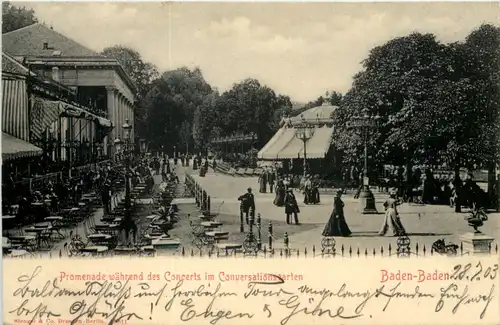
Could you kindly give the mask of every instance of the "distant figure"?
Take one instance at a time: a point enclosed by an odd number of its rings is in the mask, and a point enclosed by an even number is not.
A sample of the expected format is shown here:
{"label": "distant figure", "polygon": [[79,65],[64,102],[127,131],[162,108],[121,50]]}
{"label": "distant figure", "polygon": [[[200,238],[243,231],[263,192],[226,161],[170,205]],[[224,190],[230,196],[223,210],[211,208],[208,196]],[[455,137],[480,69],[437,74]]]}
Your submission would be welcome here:
{"label": "distant figure", "polygon": [[275,174],[273,170],[272,169],[268,169],[270,170],[267,170],[267,178],[269,185],[271,195],[273,192],[274,185],[275,181]]}
{"label": "distant figure", "polygon": [[305,179],[304,186],[304,204],[306,204],[307,205],[312,203],[311,200],[312,184],[311,179],[309,175],[307,175]]}
{"label": "distant figure", "polygon": [[251,188],[248,188],[246,193],[237,198],[241,202],[240,205],[240,213],[246,214],[245,215],[246,223],[249,224],[249,218],[250,208],[253,215],[255,212],[255,201],[253,193]]}
{"label": "distant figure", "polygon": [[329,219],[323,231],[322,235],[326,237],[331,237],[336,236],[347,237],[351,235],[351,232],[345,220],[344,211],[344,203],[341,199],[342,191],[338,191],[334,200],[333,206],[333,210]]}
{"label": "distant figure", "polygon": [[293,213],[295,224],[299,226],[298,213],[301,213],[300,212],[297,201],[293,192],[293,189],[289,188],[285,196],[285,206],[286,220],[287,224],[291,224],[291,217]]}
{"label": "distant figure", "polygon": [[319,204],[320,202],[320,198],[319,187],[320,185],[319,178],[316,174],[316,177],[312,179],[311,184],[311,188],[310,203],[313,204]]}
{"label": "distant figure", "polygon": [[262,193],[266,193],[267,191],[267,172],[263,172],[259,177],[258,182],[259,180],[259,192]]}
{"label": "distant figure", "polygon": [[274,205],[280,207],[284,206],[284,202],[286,193],[286,189],[282,179],[278,179],[275,189],[276,195],[275,193]]}
{"label": "distant figure", "polygon": [[109,215],[111,211],[111,190],[110,183],[107,181],[106,181],[102,189],[101,198],[102,198],[102,202],[104,206],[104,215]]}

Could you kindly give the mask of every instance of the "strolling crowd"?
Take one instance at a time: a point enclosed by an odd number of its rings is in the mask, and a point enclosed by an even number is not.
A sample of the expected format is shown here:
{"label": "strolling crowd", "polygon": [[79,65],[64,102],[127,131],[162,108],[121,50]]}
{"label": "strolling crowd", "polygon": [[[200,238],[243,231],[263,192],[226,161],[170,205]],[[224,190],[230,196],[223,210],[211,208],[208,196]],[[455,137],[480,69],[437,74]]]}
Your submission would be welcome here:
{"label": "strolling crowd", "polygon": [[[300,209],[289,178],[277,174],[275,169],[267,168],[260,176],[258,180],[260,193],[266,193],[269,185],[269,193],[274,194],[274,205],[285,209],[286,223],[300,225],[299,218]],[[401,221],[397,207],[403,202],[397,198],[397,191],[392,191],[389,197],[383,204],[385,210],[384,217],[380,231],[378,233],[379,236],[398,236],[405,235],[406,231]],[[345,237],[350,236],[352,233],[346,221],[344,213],[344,203],[342,200],[343,190],[339,190],[336,194],[334,199],[332,212],[328,221],[322,233],[323,236],[328,237],[340,236]],[[305,205],[320,204],[319,182],[319,178],[306,175],[301,184]],[[241,208],[248,223],[248,215],[255,212],[255,198],[250,187],[246,193],[237,198],[241,203]]]}

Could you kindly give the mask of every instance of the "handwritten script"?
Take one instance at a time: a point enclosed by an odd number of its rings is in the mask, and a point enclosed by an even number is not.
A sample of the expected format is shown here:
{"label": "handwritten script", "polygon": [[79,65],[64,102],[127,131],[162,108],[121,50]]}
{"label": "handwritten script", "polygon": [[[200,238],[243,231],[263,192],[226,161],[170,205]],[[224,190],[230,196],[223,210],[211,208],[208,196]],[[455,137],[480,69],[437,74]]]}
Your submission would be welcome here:
{"label": "handwritten script", "polygon": [[4,292],[4,301],[8,302],[4,310],[4,320],[13,323],[78,324],[87,323],[104,324],[147,323],[168,321],[217,324],[224,322],[253,323],[267,320],[266,323],[299,324],[321,318],[325,323],[330,319],[337,319],[343,322],[358,319],[375,319],[382,313],[401,312],[402,305],[420,309],[424,312],[445,314],[449,317],[464,311],[476,321],[485,318],[491,306],[498,305],[496,282],[492,281],[486,285],[487,290],[478,291],[471,283],[451,280],[427,289],[422,285],[398,281],[382,283],[375,282],[372,286],[360,286],[355,283],[341,282],[330,284],[326,281],[323,286],[314,287],[301,282],[288,282],[278,275],[267,274],[266,281],[240,282],[209,281],[127,280],[63,281],[56,275],[48,275],[40,265],[13,279],[3,279],[11,282],[12,292]]}

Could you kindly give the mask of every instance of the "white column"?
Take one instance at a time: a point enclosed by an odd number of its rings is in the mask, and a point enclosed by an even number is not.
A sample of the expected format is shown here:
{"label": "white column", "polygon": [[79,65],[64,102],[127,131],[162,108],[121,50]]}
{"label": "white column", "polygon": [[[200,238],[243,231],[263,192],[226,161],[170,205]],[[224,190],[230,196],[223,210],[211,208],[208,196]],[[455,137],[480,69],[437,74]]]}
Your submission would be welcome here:
{"label": "white column", "polygon": [[121,139],[121,124],[120,109],[119,92],[117,91],[115,95],[115,120],[116,130],[115,128],[116,137],[120,137]]}
{"label": "white column", "polygon": [[[125,99],[123,95],[121,95],[121,110],[122,122],[122,126],[125,122],[126,118],[125,103]],[[123,130],[123,134],[125,135],[125,133]]]}
{"label": "white column", "polygon": [[134,133],[135,131],[135,123],[134,106],[134,102],[132,101],[129,108],[131,124],[133,127]]}
{"label": "white column", "polygon": [[117,133],[119,138],[123,140],[122,129],[122,123],[123,125],[122,116],[121,97],[121,95],[118,91],[117,96]]}
{"label": "white column", "polygon": [[[108,118],[113,124],[113,126],[116,126],[115,122],[116,116],[115,118],[116,113],[115,96],[116,89],[113,87],[106,87],[107,93],[107,108]],[[104,147],[105,153],[108,153],[108,146],[111,146],[111,153],[113,153],[114,152],[112,148],[114,139],[115,139],[115,129],[113,128],[109,134],[105,138],[104,143]]]}
{"label": "white column", "polygon": [[[122,127],[125,122],[125,118],[126,120],[125,113],[124,97],[121,93],[120,98],[120,107],[121,125]],[[125,131],[121,126],[121,129],[122,139],[125,139]]]}

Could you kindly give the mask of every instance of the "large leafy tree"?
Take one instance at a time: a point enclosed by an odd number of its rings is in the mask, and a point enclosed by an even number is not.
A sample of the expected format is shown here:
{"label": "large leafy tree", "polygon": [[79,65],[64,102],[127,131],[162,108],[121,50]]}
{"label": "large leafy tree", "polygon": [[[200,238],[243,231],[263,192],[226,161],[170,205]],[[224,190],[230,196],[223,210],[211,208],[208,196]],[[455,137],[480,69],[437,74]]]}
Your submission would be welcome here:
{"label": "large leafy tree", "polygon": [[492,192],[494,181],[495,183],[495,168],[500,160],[500,62],[500,27],[489,24],[484,24],[472,32],[466,39],[463,51],[467,53],[467,61],[464,68],[467,77],[473,84],[475,99],[473,108],[477,114],[472,118],[478,128],[478,135],[474,142],[470,144],[480,159],[477,163],[488,168],[488,192]]}
{"label": "large leafy tree", "polygon": [[144,105],[148,111],[148,116],[147,123],[148,127],[147,131],[154,147],[158,149],[163,148],[171,151],[174,145],[181,151],[188,151],[189,144],[193,143],[193,137],[196,133],[193,130],[193,126],[199,125],[199,120],[195,120],[195,112],[205,101],[206,97],[212,94],[211,86],[205,80],[200,69],[191,70],[187,68],[181,68],[163,73],[161,77],[153,82],[152,90],[145,96]]}
{"label": "large leafy tree", "polygon": [[27,26],[31,25],[38,22],[38,20],[33,9],[28,9],[25,7],[18,7],[13,5],[7,1],[2,2],[2,33],[6,33]]}
{"label": "large leafy tree", "polygon": [[458,172],[460,167],[475,168],[489,164],[492,172],[494,163],[499,161],[499,109],[500,28],[490,25],[484,25],[471,33],[464,42],[445,44],[438,42],[432,34],[414,34],[394,39],[381,46],[374,48],[363,64],[363,70],[354,77],[353,86],[342,100],[341,107],[334,113],[336,138],[336,146],[343,151],[345,163],[355,164],[362,155],[362,143],[359,130],[347,128],[354,117],[363,114],[363,108],[373,115],[381,115],[380,123],[368,139],[373,162],[398,165],[419,163],[431,165],[446,165]]}
{"label": "large leafy tree", "polygon": [[432,145],[436,124],[433,114],[435,102],[431,100],[437,82],[446,74],[447,66],[446,46],[438,42],[432,34],[414,34],[394,39],[381,46],[374,48],[367,59],[363,62],[363,71],[355,76],[353,86],[343,99],[341,107],[335,114],[336,126],[338,137],[337,146],[344,151],[346,163],[354,163],[360,160],[362,141],[351,141],[359,138],[359,130],[347,128],[353,116],[364,114],[363,109],[372,115],[380,115],[378,128],[374,129],[369,137],[372,159],[379,164],[383,162],[399,165],[420,162],[429,164],[434,157],[426,152]]}
{"label": "large leafy tree", "polygon": [[278,95],[269,87],[261,84],[258,80],[252,79],[248,79],[234,85],[231,89],[220,96],[219,104],[217,105],[218,113],[218,124],[222,126],[223,131],[227,135],[234,133],[248,133],[252,132],[256,133],[258,140],[258,145],[263,145],[270,139],[275,132],[278,124],[282,117],[290,113],[292,105],[290,98],[288,96]]}
{"label": "large leafy tree", "polygon": [[203,102],[198,107],[194,114],[193,121],[193,138],[195,146],[200,151],[208,147],[210,143],[210,140],[223,134],[222,133],[220,126],[217,126],[218,119],[217,114],[218,107],[216,106],[220,104],[219,92],[215,91],[204,97]]}

